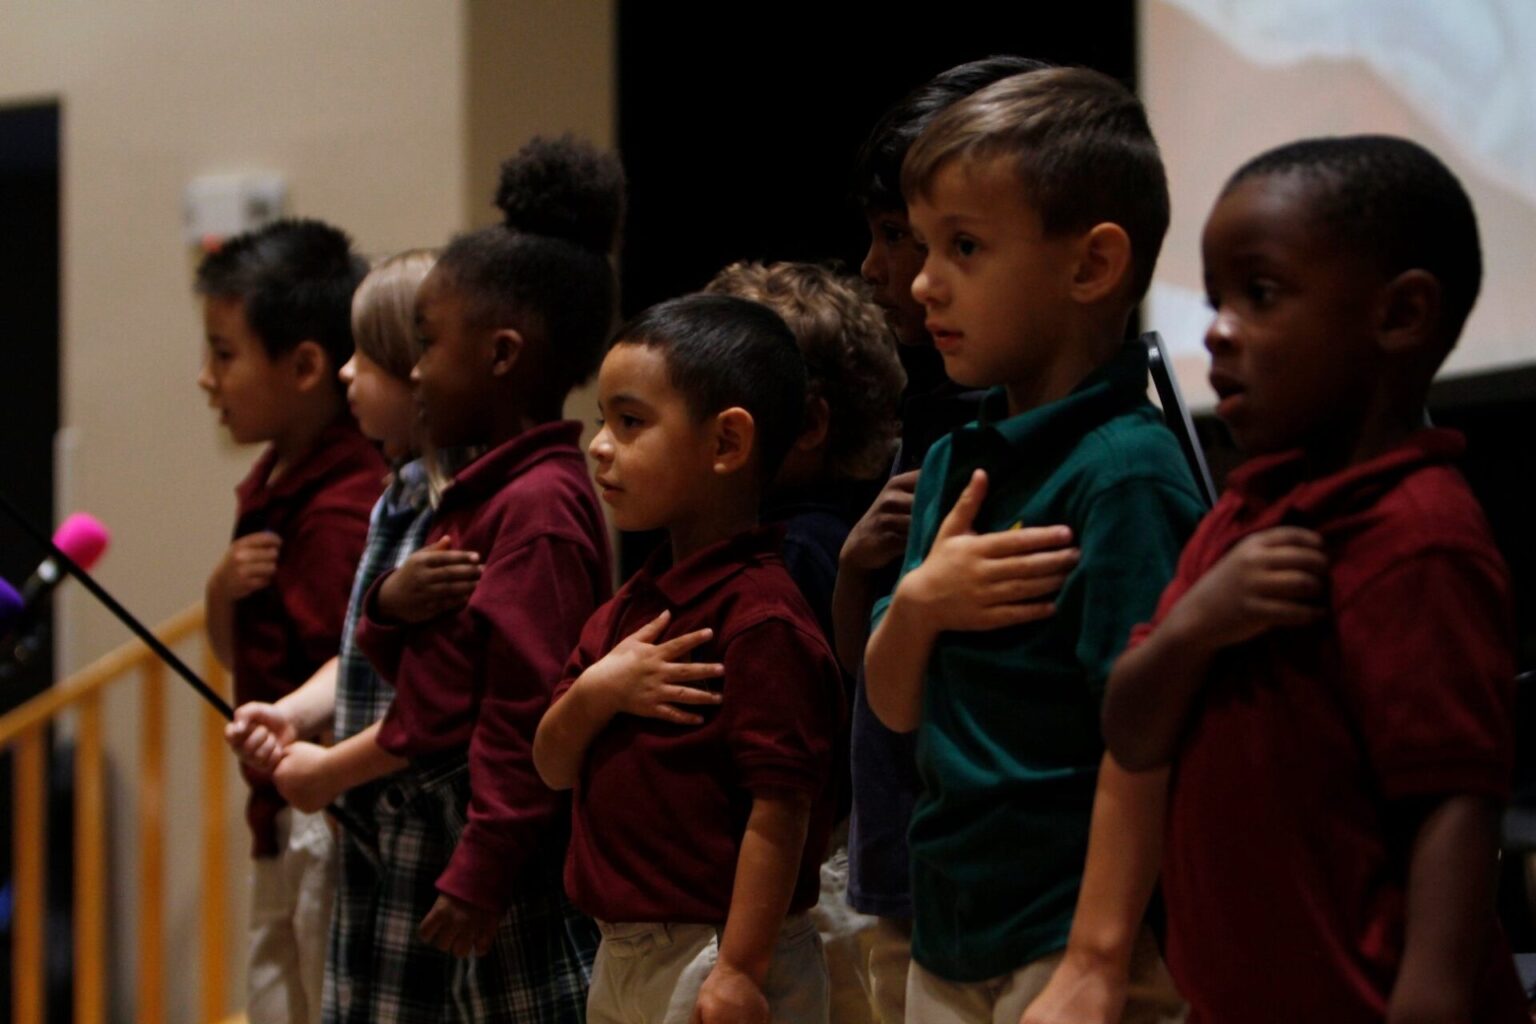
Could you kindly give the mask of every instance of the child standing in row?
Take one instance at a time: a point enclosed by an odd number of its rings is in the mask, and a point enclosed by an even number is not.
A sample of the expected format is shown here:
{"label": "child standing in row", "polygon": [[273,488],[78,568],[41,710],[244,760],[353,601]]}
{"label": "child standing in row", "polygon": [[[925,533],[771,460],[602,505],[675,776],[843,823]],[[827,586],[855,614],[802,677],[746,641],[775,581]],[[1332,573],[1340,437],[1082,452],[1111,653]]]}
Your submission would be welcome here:
{"label": "child standing in row", "polygon": [[[1050,69],[1014,76],[981,90],[937,116],[908,154],[901,174],[914,232],[927,254],[913,288],[949,377],[962,385],[992,385],[979,422],[936,442],[922,466],[901,582],[877,607],[867,657],[870,705],[889,728],[918,732],[919,795],[911,826],[914,928],[906,1013],[925,1024],[1014,1021],[1052,1011],[1075,1020],[1174,1020],[1182,1010],[1175,994],[1141,989],[1167,978],[1141,920],[1156,877],[1166,780],[1129,776],[1105,756],[1098,710],[1109,668],[1138,616],[1153,605],[1203,507],[1175,440],[1148,401],[1146,350],[1125,340],[1130,313],[1148,285],[1169,216],[1163,169],[1139,102],[1113,79],[1083,69]],[[1020,535],[1035,525],[1069,549],[1038,553]]]}
{"label": "child standing in row", "polygon": [[[795,337],[808,370],[805,422],[768,491],[761,513],[764,522],[784,524],[783,557],[786,569],[810,605],[830,644],[833,638],[832,607],[839,557],[852,524],[860,517],[890,464],[899,427],[898,403],[905,380],[889,323],[863,283],[815,263],[731,264],[713,279],[706,290],[759,301],[780,315]],[[870,1020],[871,1008],[864,984],[866,936],[877,922],[848,906],[847,816],[851,798],[846,733],[840,736],[833,782],[838,786],[838,813],[829,855],[821,870],[821,895],[813,914],[827,954],[832,1024],[859,1024]],[[844,672],[845,694],[853,700],[853,673]]]}
{"label": "child standing in row", "polygon": [[[436,253],[418,249],[380,261],[358,287],[351,304],[355,354],[340,370],[350,407],[363,433],[376,442],[395,469],[370,518],[367,545],[354,578],[339,654],[304,685],[273,704],[255,702],[239,705],[225,735],[243,760],[272,773],[291,742],[332,736],[340,742],[384,717],[394,689],[375,672],[356,645],[356,628],[365,594],[381,573],[395,568],[420,547],[431,520],[432,497],[445,485],[445,457],[424,443],[408,376],[417,359],[414,312],[417,290],[436,260]],[[340,837],[338,875],[326,965],[322,1018],[326,1023],[376,1020],[386,1007],[375,1005],[374,994],[390,987],[373,985],[374,947],[383,924],[375,915],[379,883],[377,849],[372,837],[345,831]],[[374,804],[384,785],[378,782],[346,792],[338,800],[352,820],[375,832]]]}
{"label": "child standing in row", "polygon": [[1459,335],[1480,286],[1481,258],[1472,204],[1451,172],[1417,144],[1385,136],[1295,142],[1252,159],[1228,181],[1205,226],[1202,242],[1206,286],[1215,317],[1206,338],[1218,411],[1241,448],[1260,456],[1233,473],[1227,493],[1191,541],[1152,621],[1113,670],[1105,707],[1105,730],[1114,754],[1131,767],[1175,765],[1164,871],[1170,965],[1197,1022],[1530,1021],[1523,993],[1492,910],[1499,814],[1512,774],[1513,612],[1509,577],[1478,504],[1453,463],[1464,448],[1459,434],[1425,428],[1423,411],[1430,380]]}
{"label": "child standing in row", "polygon": [[[542,785],[530,760],[534,731],[583,624],[610,590],[606,531],[578,443],[580,424],[559,419],[566,396],[597,364],[615,300],[609,255],[623,211],[623,175],[616,159],[569,140],[532,142],[505,166],[498,200],[508,223],[458,238],[444,252],[417,296],[417,323],[424,350],[412,376],[432,443],[440,447],[486,445],[490,450],[457,474],[441,501],[425,549],[376,583],[365,598],[358,643],[396,692],[383,722],[327,750],[300,743],[289,748],[276,777],[290,797],[306,806],[322,805],[338,793],[389,772],[405,770],[378,798],[381,915],[388,921],[375,956],[374,981],[395,985],[390,1020],[580,1021],[596,935],[566,900],[559,881],[568,830],[566,801]],[[443,566],[428,559],[438,540],[467,554]],[[452,607],[470,589],[468,605]]]}
{"label": "child standing in row", "polygon": [[842,684],[830,648],[779,557],[781,530],[757,526],[762,491],[799,433],[805,402],[805,368],[784,322],[761,304],[707,294],[665,302],[624,326],[603,364],[598,383],[604,425],[590,447],[603,496],[619,529],[668,529],[669,543],[588,623],[534,746],[539,772],[552,787],[575,790],[573,835],[565,882],[576,904],[599,920],[602,933],[587,1018],[591,1024],[768,1021],[814,1024],[827,1018],[827,981],[821,946],[810,918],[833,812],[832,755],[842,716]]}
{"label": "child standing in row", "polygon": [[[236,702],[274,702],[301,685],[338,653],[349,584],[364,546],[369,512],[387,468],[348,413],[336,371],[352,357],[351,295],[367,269],[341,231],[314,220],[286,220],[232,239],[202,261],[197,273],[208,349],[199,382],[236,443],[268,445],[238,489],[234,540],[207,582],[207,629],[214,653],[233,673]],[[247,1012],[252,1022],[318,1022],[334,872],[331,833],[323,818],[286,808],[267,771],[242,765],[251,788],[246,814],[252,833],[253,874]]]}
{"label": "child standing in row", "polygon": [[907,832],[918,787],[913,737],[888,730],[870,710],[861,671],[872,605],[892,589],[907,541],[912,498],[922,460],[935,439],[977,417],[981,394],[947,380],[911,288],[924,257],[914,239],[900,187],[900,167],[910,146],[938,113],[979,89],[1008,76],[1043,67],[1038,61],[999,55],[960,65],[935,77],[887,111],[862,146],[855,174],[855,193],[865,215],[870,241],[860,272],[888,317],[909,375],[900,413],[900,444],[889,480],[851,529],[839,556],[833,602],[836,652],[845,669],[857,678],[851,717],[851,813],[849,822],[847,903],[873,920],[860,934],[860,978],[876,1024],[901,1024],[905,1019],[905,986],[910,963],[911,905]]}

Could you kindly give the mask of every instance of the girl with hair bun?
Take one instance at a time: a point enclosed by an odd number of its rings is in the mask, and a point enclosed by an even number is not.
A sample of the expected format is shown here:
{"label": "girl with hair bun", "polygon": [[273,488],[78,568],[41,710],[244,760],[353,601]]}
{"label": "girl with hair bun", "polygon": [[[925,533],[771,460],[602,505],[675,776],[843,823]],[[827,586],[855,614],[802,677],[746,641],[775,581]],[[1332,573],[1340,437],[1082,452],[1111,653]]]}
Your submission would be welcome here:
{"label": "girl with hair bun", "polygon": [[411,376],[428,441],[440,449],[482,445],[486,452],[456,474],[443,494],[424,548],[374,584],[363,600],[357,643],[396,693],[383,721],[334,747],[292,744],[277,769],[277,785],[297,807],[320,807],[355,786],[397,771],[375,803],[380,871],[370,1020],[582,1021],[597,933],[570,905],[560,882],[570,813],[565,798],[544,787],[530,759],[533,736],[584,622],[611,592],[610,558],[604,523],[579,444],[581,424],[561,418],[566,395],[597,368],[612,319],[616,288],[609,257],[624,213],[624,174],[616,157],[569,138],[532,141],[504,166],[497,201],[506,221],[453,239],[421,286],[414,313],[422,352]]}

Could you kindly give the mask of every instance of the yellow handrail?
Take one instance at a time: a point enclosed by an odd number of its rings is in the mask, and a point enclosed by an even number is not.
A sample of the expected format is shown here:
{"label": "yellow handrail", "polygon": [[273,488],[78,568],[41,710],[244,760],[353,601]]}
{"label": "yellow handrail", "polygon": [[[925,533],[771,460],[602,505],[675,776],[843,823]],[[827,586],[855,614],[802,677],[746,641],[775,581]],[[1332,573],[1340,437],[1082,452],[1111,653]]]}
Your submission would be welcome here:
{"label": "yellow handrail", "polygon": [[[74,839],[74,1018],[77,1024],[103,1024],[109,1006],[106,916],[108,888],[102,698],[109,687],[136,678],[140,687],[140,767],[137,783],[138,832],[135,1020],[159,1021],[165,1016],[164,833],[166,818],[165,669],[145,644],[135,641],[117,649],[0,718],[0,751],[13,754],[14,916],[11,1019],[17,1024],[42,1024],[45,1014],[45,895],[48,840],[46,829],[46,728],[66,711],[76,711]],[[199,1010],[201,1020],[217,1021],[230,1013],[225,982],[226,893],[225,776],[228,761],[221,741],[222,721],[209,714],[199,748],[202,797],[200,952],[203,956]],[[205,680],[218,692],[227,692],[226,676],[207,644],[202,606],[192,606],[165,622],[154,633],[169,646],[202,635]]]}

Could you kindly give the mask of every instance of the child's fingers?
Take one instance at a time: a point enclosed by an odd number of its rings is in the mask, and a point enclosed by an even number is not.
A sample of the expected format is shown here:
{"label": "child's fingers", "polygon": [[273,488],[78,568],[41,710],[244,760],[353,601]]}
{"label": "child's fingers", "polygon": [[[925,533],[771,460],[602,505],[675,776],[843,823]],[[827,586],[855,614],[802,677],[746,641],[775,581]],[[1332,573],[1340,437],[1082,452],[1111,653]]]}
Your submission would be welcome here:
{"label": "child's fingers", "polygon": [[1329,566],[1326,554],[1319,549],[1305,546],[1278,546],[1264,552],[1263,564],[1271,570],[1289,569],[1306,572],[1320,576],[1327,573]]}
{"label": "child's fingers", "polygon": [[1000,581],[991,585],[985,592],[989,604],[1012,604],[1028,601],[1035,601],[1042,597],[1058,592],[1065,583],[1066,575],[1059,574],[1050,576],[1021,577]]}
{"label": "child's fingers", "polygon": [[1295,526],[1280,526],[1261,531],[1253,536],[1266,547],[1303,547],[1321,550],[1324,545],[1321,535],[1312,530]]}
{"label": "child's fingers", "polygon": [[1024,527],[984,534],[977,539],[977,551],[987,558],[1004,558],[1068,548],[1073,540],[1071,528],[1064,525]]}
{"label": "child's fingers", "polygon": [[984,610],[982,614],[983,625],[979,628],[987,630],[1003,628],[1036,622],[1054,615],[1056,611],[1056,605],[1052,602],[1031,601],[1029,602],[996,605]]}
{"label": "child's fingers", "polygon": [[691,686],[669,685],[658,690],[659,699],[666,702],[693,705],[719,705],[723,700],[723,695],[714,691]]}
{"label": "child's fingers", "polygon": [[723,676],[725,671],[723,664],[715,663],[676,662],[666,666],[666,677],[670,680],[676,682],[698,681],[716,678]]}
{"label": "child's fingers", "polygon": [[985,471],[978,469],[973,474],[953,506],[943,519],[936,536],[936,541],[966,533],[972,532],[975,517],[987,493],[987,476]]}
{"label": "child's fingers", "polygon": [[675,661],[692,650],[709,640],[713,634],[711,629],[705,628],[675,637],[657,646],[657,652],[665,661]]}
{"label": "child's fingers", "polygon": [[671,615],[670,610],[664,610],[658,616],[635,631],[629,638],[643,643],[650,643],[656,639],[666,627]]}
{"label": "child's fingers", "polygon": [[1326,610],[1318,605],[1278,599],[1254,598],[1250,600],[1250,607],[1253,614],[1262,621],[1272,627],[1299,627],[1309,625],[1319,620],[1326,614]]}
{"label": "child's fingers", "polygon": [[981,578],[990,582],[998,582],[1006,580],[1039,576],[1062,576],[1076,568],[1081,556],[1079,549],[1072,548],[1054,550],[987,560],[980,568]]}
{"label": "child's fingers", "polygon": [[1325,591],[1324,580],[1318,575],[1311,572],[1295,570],[1272,570],[1263,577],[1260,586],[1261,593],[1267,598],[1300,601],[1312,601],[1322,597]]}
{"label": "child's fingers", "polygon": [[431,568],[422,574],[423,586],[437,586],[449,584],[466,584],[473,586],[481,577],[484,571],[477,564],[459,563]]}
{"label": "child's fingers", "polygon": [[684,711],[670,703],[657,703],[641,708],[639,712],[643,717],[648,717],[680,725],[701,725],[704,719],[700,715]]}

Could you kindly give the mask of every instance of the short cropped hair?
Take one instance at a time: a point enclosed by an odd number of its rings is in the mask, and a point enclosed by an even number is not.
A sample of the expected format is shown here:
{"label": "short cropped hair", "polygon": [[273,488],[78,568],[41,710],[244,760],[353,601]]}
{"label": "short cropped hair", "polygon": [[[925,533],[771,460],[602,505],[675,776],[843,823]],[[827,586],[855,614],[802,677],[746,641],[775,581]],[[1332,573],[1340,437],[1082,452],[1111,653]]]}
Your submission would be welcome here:
{"label": "short cropped hair", "polygon": [[1382,134],[1304,139],[1269,150],[1242,165],[1224,187],[1223,196],[1249,177],[1295,175],[1310,185],[1310,215],[1335,237],[1336,242],[1362,255],[1390,278],[1410,269],[1423,269],[1439,280],[1443,297],[1441,332],[1446,351],[1453,346],[1480,292],[1482,261],[1477,220],[1471,200],[1456,176],[1431,152],[1411,140]]}
{"label": "short cropped hair", "polygon": [[802,427],[806,389],[806,368],[792,333],[779,315],[760,303],[726,295],[692,294],[659,303],[640,313],[618,330],[613,344],[637,344],[660,351],[666,362],[669,382],[681,395],[698,422],[731,407],[742,407],[752,416],[756,431],[756,452],[759,481],[766,482],[774,477]]}
{"label": "short cropped hair", "polygon": [[513,327],[537,339],[537,362],[542,390],[560,399],[592,375],[601,359],[617,305],[616,284],[610,260],[624,216],[626,183],[619,157],[567,135],[557,139],[535,138],[504,164],[495,204],[503,211],[503,223],[456,237],[442,253],[437,268],[466,297],[469,320],[480,327]]}
{"label": "short cropped hair", "polygon": [[862,281],[819,264],[739,262],[726,267],[707,285],[707,292],[732,295],[762,303],[781,316],[793,334],[806,364],[808,398],[821,397],[828,406],[827,470],[834,478],[859,480],[873,478],[888,469],[899,432],[899,401],[906,379],[888,321]]}
{"label": "short cropped hair", "polygon": [[957,160],[978,163],[1001,159],[1011,162],[1048,235],[1084,231],[1103,221],[1118,224],[1130,238],[1132,299],[1139,299],[1148,287],[1169,220],[1169,194],[1163,165],[1142,105],[1128,89],[1107,75],[1085,68],[1050,68],[1008,78],[986,87],[939,114],[909,151],[902,169],[902,189],[908,200],[926,194],[941,170]]}
{"label": "short cropped hair", "polygon": [[317,219],[282,219],[262,228],[236,236],[202,259],[196,274],[196,293],[207,298],[242,300],[246,321],[271,357],[282,355],[307,340],[318,343],[331,361],[333,372],[350,359],[353,349],[350,316],[352,294],[367,271],[367,262],[353,251],[351,240],[344,232]]}
{"label": "short cropped hair", "polygon": [[416,292],[437,261],[437,250],[415,248],[380,260],[357,287],[352,299],[352,330],[357,350],[392,376],[406,381],[420,355],[414,319]]}
{"label": "short cropped hair", "polygon": [[986,86],[1009,76],[1052,66],[1044,62],[1011,55],[995,55],[955,66],[939,74],[912,92],[886,111],[875,125],[860,150],[855,165],[852,190],[855,198],[865,210],[904,210],[906,205],[900,187],[901,167],[908,150],[936,115],[956,102]]}

